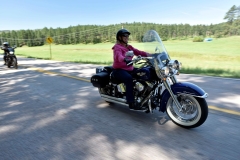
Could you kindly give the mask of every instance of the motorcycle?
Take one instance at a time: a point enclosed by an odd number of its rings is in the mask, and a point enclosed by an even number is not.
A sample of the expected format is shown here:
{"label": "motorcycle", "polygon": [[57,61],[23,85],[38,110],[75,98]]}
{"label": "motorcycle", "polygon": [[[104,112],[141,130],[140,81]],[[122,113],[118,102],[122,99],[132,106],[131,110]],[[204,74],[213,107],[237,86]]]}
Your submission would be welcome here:
{"label": "motorcycle", "polygon": [[16,47],[17,48],[15,45],[14,47],[10,47],[9,46],[8,51],[6,55],[6,64],[8,67],[9,69],[12,65],[16,70],[18,68],[17,57],[16,59],[15,52]]}
{"label": "motorcycle", "polygon": [[[163,44],[161,39],[157,32],[153,30],[149,30],[143,37],[144,50],[152,55],[151,57],[144,57],[138,56],[133,58],[132,62],[137,70],[133,77],[134,88],[133,91],[135,99],[135,104],[143,108],[142,112],[151,113],[155,110],[162,112],[166,112],[173,123],[184,128],[194,128],[203,124],[208,116],[208,106],[205,98],[207,98],[208,94],[198,86],[192,83],[186,82],[178,82],[176,76],[178,75],[182,65],[178,60],[171,60],[169,55]],[[98,88],[101,98],[107,102],[112,103],[117,103],[123,105],[128,106],[125,94],[125,85],[114,78],[113,69],[111,66],[97,67],[96,72],[91,78],[91,82],[93,86]]]}

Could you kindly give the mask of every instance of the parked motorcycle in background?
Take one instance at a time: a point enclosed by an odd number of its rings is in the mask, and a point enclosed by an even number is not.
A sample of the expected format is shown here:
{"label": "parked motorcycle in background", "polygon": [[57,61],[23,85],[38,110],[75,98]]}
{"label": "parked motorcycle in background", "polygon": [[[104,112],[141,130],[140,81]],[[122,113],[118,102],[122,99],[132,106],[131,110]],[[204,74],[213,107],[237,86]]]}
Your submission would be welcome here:
{"label": "parked motorcycle in background", "polygon": [[[176,76],[181,68],[181,63],[177,60],[171,60],[162,42],[160,37],[156,31],[150,30],[143,36],[143,44],[145,47],[144,52],[152,53],[152,57],[143,57],[139,56],[134,58],[132,62],[138,70],[136,72],[133,76],[135,104],[140,106],[144,112],[151,113],[155,110],[166,112],[169,117],[175,124],[185,128],[192,128],[197,127],[203,124],[207,118],[208,114],[208,106],[205,99],[208,95],[205,91],[196,85],[188,82],[178,82]],[[124,84],[114,77],[112,73],[113,69],[112,66],[106,66],[96,69],[96,74],[91,77],[91,82],[93,86],[98,88],[101,98],[107,102],[116,103],[128,106],[125,94],[126,88]]]}
{"label": "parked motorcycle in background", "polygon": [[6,64],[8,67],[9,69],[12,65],[13,68],[17,69],[18,67],[17,59],[15,55],[15,49],[18,47],[15,46],[13,47],[8,47],[6,53]]}

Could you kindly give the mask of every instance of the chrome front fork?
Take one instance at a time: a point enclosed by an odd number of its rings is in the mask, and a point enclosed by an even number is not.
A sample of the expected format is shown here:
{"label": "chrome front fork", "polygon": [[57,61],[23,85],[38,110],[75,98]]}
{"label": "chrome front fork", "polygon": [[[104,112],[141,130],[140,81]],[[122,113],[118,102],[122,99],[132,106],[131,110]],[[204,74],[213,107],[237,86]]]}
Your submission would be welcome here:
{"label": "chrome front fork", "polygon": [[[182,110],[183,106],[181,106],[181,105],[174,94],[173,93],[170,87],[170,84],[166,81],[168,80],[163,80],[164,87],[168,90],[170,94],[173,99],[173,100],[177,107],[180,113]],[[173,82],[173,83],[177,82],[176,78],[175,77],[171,77],[171,78]]]}

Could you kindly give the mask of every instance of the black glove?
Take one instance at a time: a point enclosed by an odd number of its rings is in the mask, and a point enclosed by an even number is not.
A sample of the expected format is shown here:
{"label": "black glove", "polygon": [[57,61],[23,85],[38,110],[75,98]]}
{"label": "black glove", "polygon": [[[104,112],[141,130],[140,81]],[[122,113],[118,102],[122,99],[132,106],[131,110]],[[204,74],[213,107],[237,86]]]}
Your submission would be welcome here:
{"label": "black glove", "polygon": [[125,58],[124,61],[127,65],[128,66],[133,65],[133,64],[132,60]]}

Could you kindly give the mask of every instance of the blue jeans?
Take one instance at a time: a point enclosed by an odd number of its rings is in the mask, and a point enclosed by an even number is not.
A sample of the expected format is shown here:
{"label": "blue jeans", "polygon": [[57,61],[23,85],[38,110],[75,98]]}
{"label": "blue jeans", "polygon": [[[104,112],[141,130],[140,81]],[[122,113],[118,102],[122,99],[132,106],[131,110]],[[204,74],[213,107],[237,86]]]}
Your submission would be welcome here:
{"label": "blue jeans", "polygon": [[115,69],[113,73],[114,77],[115,78],[121,82],[125,84],[126,88],[126,97],[127,103],[131,103],[134,102],[133,87],[133,78],[131,74],[135,72],[133,71],[137,70],[135,69],[132,71],[128,71],[121,69]]}

